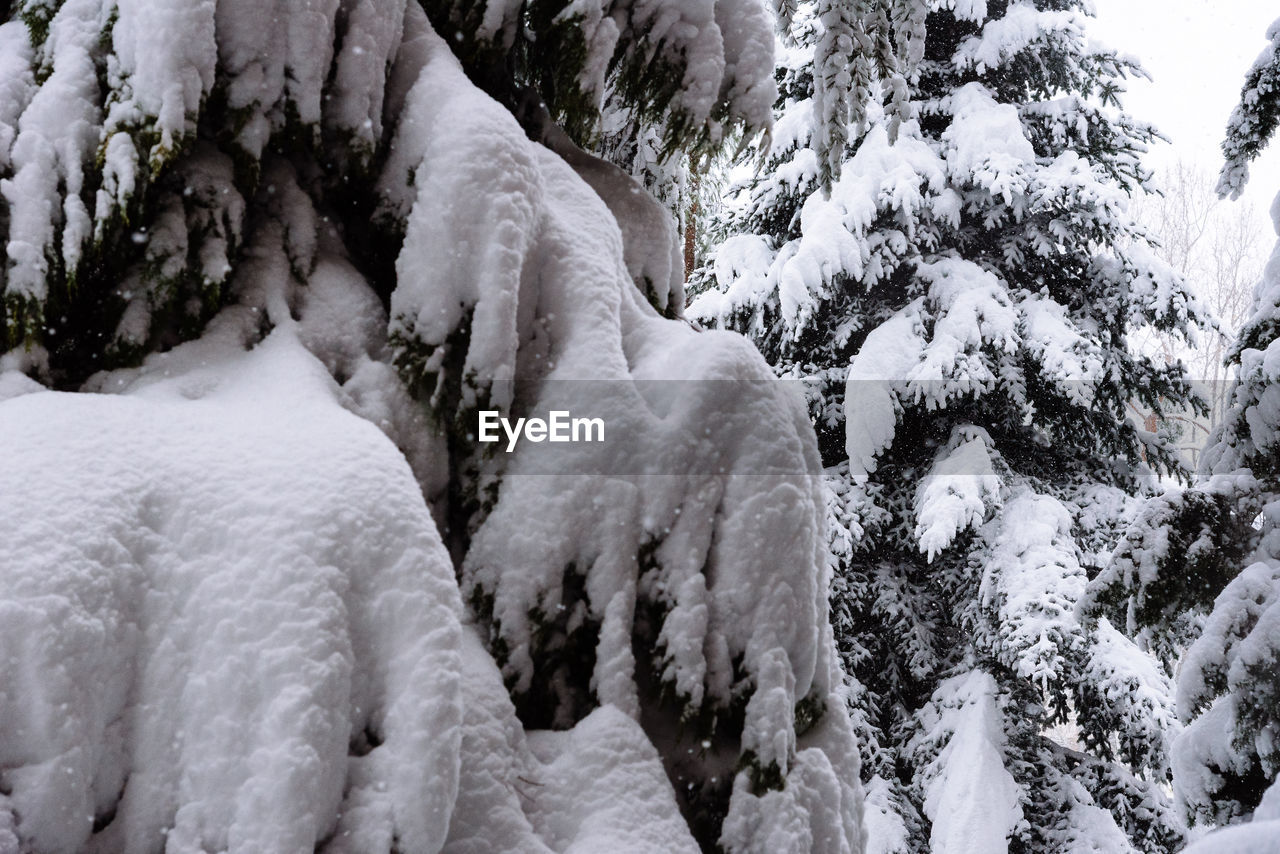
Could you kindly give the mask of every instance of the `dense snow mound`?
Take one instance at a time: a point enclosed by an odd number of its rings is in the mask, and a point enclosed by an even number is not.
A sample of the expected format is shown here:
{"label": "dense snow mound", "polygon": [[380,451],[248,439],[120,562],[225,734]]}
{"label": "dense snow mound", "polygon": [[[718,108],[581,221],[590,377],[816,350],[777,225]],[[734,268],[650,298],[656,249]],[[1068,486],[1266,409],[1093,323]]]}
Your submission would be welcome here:
{"label": "dense snow mound", "polygon": [[632,720],[606,706],[569,732],[525,741],[497,671],[462,618],[454,572],[406,460],[373,425],[343,409],[329,373],[282,327],[251,352],[228,354],[208,367],[144,374],[122,395],[29,393],[32,386],[6,374],[0,420],[6,463],[0,467],[0,537],[6,549],[0,592],[0,851],[99,852],[414,852],[669,851],[694,850],[655,751]]}

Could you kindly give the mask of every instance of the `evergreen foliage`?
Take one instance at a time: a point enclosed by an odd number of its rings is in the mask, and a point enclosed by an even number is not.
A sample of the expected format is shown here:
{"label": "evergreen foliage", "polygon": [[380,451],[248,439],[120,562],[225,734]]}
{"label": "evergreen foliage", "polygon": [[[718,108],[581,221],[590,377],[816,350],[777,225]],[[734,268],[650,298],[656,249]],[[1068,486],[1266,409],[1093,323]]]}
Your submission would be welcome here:
{"label": "evergreen foliage", "polygon": [[[1098,609],[1126,619],[1130,632],[1159,649],[1183,652],[1178,679],[1178,712],[1186,728],[1175,743],[1173,783],[1181,803],[1193,821],[1221,825],[1268,818],[1272,829],[1237,836],[1240,851],[1262,851],[1266,834],[1275,834],[1280,811],[1263,809],[1265,800],[1280,795],[1280,636],[1280,266],[1274,253],[1255,291],[1251,312],[1227,358],[1235,373],[1226,416],[1205,447],[1196,486],[1185,492],[1171,492],[1152,501],[1130,527],[1112,565],[1095,582],[1091,595]],[[1247,163],[1259,155],[1275,130],[1280,91],[1275,84],[1280,29],[1274,24],[1267,34],[1271,42],[1248,73],[1239,104],[1231,117],[1223,147],[1226,156],[1218,192],[1238,198],[1247,179]],[[1205,845],[1231,845],[1226,836],[1206,838]]]}
{"label": "evergreen foliage", "polygon": [[[838,180],[823,194],[822,130],[812,114],[826,24],[813,5],[796,13],[797,45],[784,53],[773,145],[758,176],[745,182],[724,226],[727,233],[690,312],[750,334],[780,375],[806,388],[830,485],[830,532],[837,563],[832,617],[852,685],[852,706],[863,752],[869,821],[892,851],[940,850],[968,814],[991,826],[1012,851],[1060,851],[1091,842],[1105,850],[1173,851],[1182,844],[1181,823],[1160,789],[1169,778],[1168,739],[1175,726],[1170,676],[1108,619],[1082,620],[1075,610],[1155,472],[1178,472],[1172,450],[1128,419],[1130,400],[1153,409],[1197,405],[1179,364],[1167,367],[1129,352],[1129,331],[1145,325],[1186,335],[1204,318],[1178,278],[1156,260],[1126,205],[1149,178],[1139,158],[1157,132],[1117,110],[1123,78],[1141,69],[1086,39],[1086,4],[1074,2],[958,2],[933,5],[907,108],[872,109],[870,127],[852,129]],[[961,788],[952,774],[978,774]]]}
{"label": "evergreen foliage", "polygon": [[[0,133],[0,181],[6,203],[0,224],[6,242],[0,351],[23,346],[59,385],[74,386],[91,370],[120,365],[194,335],[227,300],[226,277],[236,263],[252,202],[263,189],[264,161],[281,158],[300,164],[308,190],[363,232],[350,242],[387,300],[395,282],[389,266],[405,224],[375,189],[397,127],[396,81],[388,79],[403,30],[403,3],[385,14],[359,2],[338,17],[337,3],[326,3],[313,31],[291,37],[283,28],[291,6],[271,3],[272,20],[256,21],[257,34],[232,33],[235,48],[220,58],[212,3],[168,15],[101,3],[19,0],[5,17]],[[663,130],[663,154],[696,150],[740,126],[753,133],[767,125],[774,88],[769,76],[768,14],[757,0],[684,7],[656,2],[637,4],[618,22],[586,3],[425,3],[432,22],[448,35],[474,80],[524,115],[538,112],[526,103],[542,97],[553,115],[570,129],[594,128],[606,82],[616,108]],[[263,63],[256,52],[273,39],[283,47]],[[716,18],[738,20],[722,37]],[[158,32],[172,43],[151,45]]]}
{"label": "evergreen foliage", "polygon": [[[625,143],[641,139],[661,160],[691,157],[731,136],[764,129],[775,97],[772,21],[762,0],[666,0],[478,3],[260,0],[21,0],[0,27],[0,171],[3,314],[0,366],[66,390],[113,392],[211,363],[234,374],[246,353],[291,341],[301,364],[323,363],[327,393],[386,430],[412,463],[449,551],[460,592],[526,728],[573,729],[603,707],[629,720],[661,757],[690,842],[731,851],[761,850],[783,825],[784,843],[820,836],[838,853],[861,847],[861,790],[826,607],[822,494],[805,472],[817,468],[810,425],[740,336],[699,334],[682,321],[681,267],[670,215],[619,168],[580,146],[588,142],[624,161]],[[513,477],[539,465],[537,454],[496,455],[475,437],[479,409],[519,417],[584,406],[609,420],[612,445],[574,449],[577,475]],[[709,400],[690,382],[671,405],[646,398],[640,382],[672,378],[734,383],[737,396]],[[728,470],[772,472],[766,481],[697,470],[708,444],[720,450]],[[626,464],[656,459],[678,477],[639,477]],[[487,766],[455,769],[435,782],[446,793],[459,772],[486,781]],[[449,815],[408,812],[444,835]],[[565,400],[589,377],[600,395]],[[208,390],[194,379],[182,394],[199,400]]]}

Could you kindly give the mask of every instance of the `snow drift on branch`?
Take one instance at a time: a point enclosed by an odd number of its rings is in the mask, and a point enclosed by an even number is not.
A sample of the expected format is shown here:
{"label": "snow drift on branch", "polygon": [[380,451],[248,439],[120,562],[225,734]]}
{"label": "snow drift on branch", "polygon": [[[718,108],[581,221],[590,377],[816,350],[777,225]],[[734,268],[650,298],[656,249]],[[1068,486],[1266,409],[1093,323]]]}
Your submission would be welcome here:
{"label": "snow drift on branch", "polygon": [[[0,140],[17,126],[5,196],[16,198],[7,261],[12,305],[38,312],[82,247],[111,250],[110,227],[146,223],[121,243],[137,257],[96,296],[124,306],[117,336],[150,355],[139,369],[97,374],[90,388],[124,397],[27,395],[5,404],[5,447],[25,460],[5,475],[4,535],[22,557],[0,587],[0,603],[23,610],[0,665],[29,691],[2,696],[26,734],[3,739],[0,833],[47,850],[152,851],[165,831],[173,851],[529,851],[615,848],[626,833],[632,850],[681,851],[693,844],[675,803],[728,851],[857,851],[861,845],[859,771],[827,618],[820,489],[812,434],[801,401],[786,394],[745,340],[662,318],[636,287],[631,271],[665,271],[665,297],[675,299],[669,224],[637,221],[662,210],[617,199],[640,188],[606,180],[591,155],[535,142],[507,109],[475,87],[420,5],[249,3],[127,4],[114,22],[98,0],[71,0],[56,10],[25,3],[30,33],[2,29],[20,60],[0,91]],[[468,421],[484,403],[510,412],[576,408],[559,379],[613,380],[597,411],[631,456],[677,472],[714,451],[757,477],[525,477],[537,461],[517,451],[502,469],[482,473]],[[722,113],[718,57],[699,46],[683,104]],[[350,241],[366,227],[399,257],[374,294],[357,267],[371,262]],[[634,4],[664,28],[755,3]],[[344,220],[354,190],[325,183],[334,173],[367,177],[369,223]],[[686,384],[644,384],[644,380],[734,379],[736,392],[693,399]],[[409,472],[450,522],[451,562]],[[462,625],[458,578],[494,668]],[[76,187],[99,165],[104,173],[92,215]],[[172,307],[195,331],[152,337]],[[138,52],[146,31],[173,35],[155,55]],[[50,155],[54,118],[76,120]],[[379,424],[404,453],[340,407]],[[741,59],[753,34],[732,31]],[[483,21],[496,34],[508,19],[496,12]],[[730,89],[762,72],[743,65]],[[68,703],[65,726],[46,713]],[[564,729],[525,737],[523,726]],[[30,369],[22,349],[5,359]],[[587,470],[624,470],[605,459]]]}

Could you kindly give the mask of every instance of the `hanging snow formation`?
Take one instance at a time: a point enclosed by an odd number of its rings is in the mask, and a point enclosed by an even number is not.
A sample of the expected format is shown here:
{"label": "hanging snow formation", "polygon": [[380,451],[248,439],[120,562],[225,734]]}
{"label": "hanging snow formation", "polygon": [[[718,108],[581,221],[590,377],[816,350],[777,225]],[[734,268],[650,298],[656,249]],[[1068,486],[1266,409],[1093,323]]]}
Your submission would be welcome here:
{"label": "hanging snow formation", "polygon": [[[561,723],[580,716],[584,702],[611,702],[670,733],[683,725],[716,744],[724,718],[742,714],[741,742],[728,754],[706,746],[671,764],[677,779],[702,796],[731,782],[741,761],[724,840],[742,846],[778,821],[803,824],[806,812],[830,808],[846,826],[840,837],[857,838],[856,790],[846,754],[852,747],[841,710],[813,721],[796,721],[796,705],[836,711],[838,679],[831,653],[820,528],[811,523],[822,511],[816,459],[802,405],[770,382],[771,374],[743,339],[719,333],[702,334],[658,317],[630,281],[620,236],[604,205],[556,154],[528,144],[505,112],[453,102],[456,88],[433,75],[458,74],[451,61],[425,73],[410,94],[393,171],[419,128],[476,123],[439,157],[428,146],[413,183],[418,195],[398,265],[402,285],[392,298],[393,334],[417,342],[405,358],[458,408],[444,417],[468,425],[482,402],[507,410],[522,393],[531,398],[529,412],[589,411],[604,418],[617,442],[572,447],[552,464],[539,446],[526,445],[511,455],[495,500],[475,531],[462,566],[463,592],[483,610],[512,691]],[[500,242],[478,262],[438,263],[480,224]],[[652,671],[676,703],[666,710],[638,693],[641,669]],[[586,643],[583,673],[548,665],[565,644]],[[464,380],[456,395],[438,381],[435,365],[460,358]],[[784,578],[775,569],[801,556],[809,571]],[[794,782],[770,792],[766,778],[785,779],[794,761]],[[635,645],[634,625],[648,612],[649,632]],[[446,217],[437,215],[440,198],[457,200]],[[603,478],[594,474],[633,472],[636,459],[648,472]],[[465,315],[469,339],[453,335]],[[580,584],[585,600],[566,599]],[[522,185],[510,183],[519,175],[536,176]]]}
{"label": "hanging snow formation", "polygon": [[[25,2],[1,29],[0,128],[8,352],[2,358],[4,467],[0,606],[19,614],[0,631],[0,686],[0,714],[22,725],[0,736],[0,842],[46,851],[646,851],[861,850],[859,769],[829,626],[816,454],[802,403],[785,393],[744,340],[659,317],[632,272],[666,270],[667,298],[676,294],[661,208],[627,202],[637,189],[544,126],[545,147],[500,103],[479,90],[418,5],[154,4],[71,0],[58,7]],[[769,34],[719,30],[739,3],[636,4],[699,49],[681,80],[685,121],[740,121],[773,72],[752,46]],[[481,407],[519,416],[585,406],[608,423],[612,442],[569,451],[563,476],[531,450],[487,458],[466,435]],[[35,391],[24,373],[75,388],[79,395]],[[497,34],[508,20],[490,3],[481,23]],[[615,46],[607,38],[586,57],[604,67]]]}

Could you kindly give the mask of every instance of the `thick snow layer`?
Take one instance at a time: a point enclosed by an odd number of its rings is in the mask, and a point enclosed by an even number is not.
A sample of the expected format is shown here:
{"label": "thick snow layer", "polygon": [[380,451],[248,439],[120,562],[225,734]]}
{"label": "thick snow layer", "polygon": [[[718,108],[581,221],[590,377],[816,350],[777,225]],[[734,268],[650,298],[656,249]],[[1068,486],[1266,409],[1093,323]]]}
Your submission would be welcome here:
{"label": "thick snow layer", "polygon": [[27,383],[0,383],[18,393],[0,404],[5,463],[0,469],[0,531],[8,555],[0,579],[0,804],[0,849],[54,852],[391,852],[480,852],[695,851],[654,748],[631,719],[606,705],[571,731],[525,739],[495,667],[461,616],[453,571],[405,458],[372,424],[346,411],[326,369],[283,327],[250,352],[202,346],[199,358],[159,360],[116,395],[35,393]]}
{"label": "thick snow layer", "polygon": [[[613,706],[600,707],[570,731],[523,733],[498,673],[475,633],[466,630],[461,641],[463,720],[458,794],[443,854],[593,854],[602,850],[630,854],[693,854],[698,850],[682,820],[657,753],[637,724]],[[343,850],[359,854],[371,849],[352,844]]]}
{"label": "thick snow layer", "polygon": [[948,445],[940,451],[928,475],[920,482],[916,497],[916,521],[915,534],[921,551],[930,560],[949,546],[959,533],[979,526],[986,519],[989,509],[999,505],[1002,480],[994,473],[992,464],[993,444],[986,431],[976,427],[956,428]]}
{"label": "thick snow layer", "polygon": [[778,95],[773,75],[775,42],[772,31],[772,17],[767,0],[717,0],[715,7],[715,20],[723,39],[725,64],[724,76],[720,85],[725,96],[751,128],[767,128],[772,120],[772,109]]}
{"label": "thick snow layer", "polygon": [[1280,636],[1269,638],[1266,633],[1280,620],[1280,562],[1260,561],[1245,568],[1219,594],[1199,636],[1184,656],[1180,668],[1177,697],[1179,715],[1189,721],[1200,708],[1208,703],[1223,684],[1247,683],[1250,679],[1244,669],[1249,660],[1250,638],[1260,654],[1265,652],[1269,640],[1274,642],[1272,649],[1280,648]]}
{"label": "thick snow layer", "polygon": [[981,602],[997,611],[1002,662],[1033,683],[1056,681],[1066,672],[1066,658],[1080,642],[1080,627],[1074,612],[1087,580],[1071,535],[1073,521],[1067,508],[1052,496],[1024,491],[1005,502],[1001,515],[989,525],[990,555],[985,562],[980,589]]}
{"label": "thick snow layer", "polygon": [[1280,848],[1280,819],[1266,821],[1257,821],[1212,831],[1184,850],[1183,854],[1272,854]]}
{"label": "thick snow layer", "polygon": [[958,182],[976,181],[994,196],[1003,196],[1006,205],[1013,205],[1014,197],[1023,195],[1027,190],[1036,159],[1033,147],[1027,139],[1016,106],[998,103],[981,83],[969,83],[949,95],[954,119],[942,136],[947,145],[945,157],[949,169]]}
{"label": "thick snow layer", "polygon": [[1085,673],[1090,683],[1096,687],[1092,700],[1111,718],[1120,722],[1119,731],[1123,750],[1139,765],[1164,771],[1169,747],[1182,728],[1174,712],[1173,685],[1154,659],[1111,625],[1107,618],[1101,618],[1093,629]]}
{"label": "thick snow layer", "polygon": [[1008,850],[1008,838],[1022,818],[1019,787],[1004,765],[1004,725],[997,701],[995,680],[987,673],[977,670],[943,681],[922,714],[922,732],[913,745],[932,744],[941,747],[934,760],[927,765],[920,783],[925,794],[924,809],[932,824],[930,836],[930,854],[997,854]]}
{"label": "thick snow layer", "polygon": [[866,785],[866,798],[864,810],[864,820],[866,828],[867,844],[866,854],[910,854],[910,841],[908,831],[902,820],[900,809],[892,801],[890,785],[882,778],[876,776]]}
{"label": "thick snow layer", "polygon": [[34,91],[34,77],[30,69],[32,54],[26,26],[19,21],[13,20],[0,25],[0,170],[7,170],[10,164],[10,150],[18,130],[18,121]]}
{"label": "thick snow layer", "polygon": [[899,406],[894,388],[901,383],[918,361],[925,346],[921,301],[916,301],[877,327],[867,337],[862,347],[852,361],[847,378],[845,399],[846,443],[851,476],[858,477],[875,471],[879,454],[891,446],[896,432]]}
{"label": "thick snow layer", "polygon": [[[732,851],[770,851],[785,832],[837,851],[855,850],[860,840],[860,796],[854,751],[828,626],[819,462],[802,400],[780,385],[750,345],[735,334],[703,333],[659,317],[633,283],[626,247],[652,236],[618,228],[605,203],[564,159],[530,139],[503,108],[468,85],[447,45],[430,34],[424,42],[423,69],[408,97],[386,183],[394,189],[412,169],[415,199],[399,193],[389,200],[409,215],[406,242],[397,264],[401,285],[392,298],[392,329],[427,348],[427,365],[458,358],[464,366],[459,418],[483,400],[519,414],[564,410],[603,418],[613,438],[605,444],[568,445],[555,454],[526,443],[501,462],[495,500],[472,537],[460,574],[466,595],[489,599],[495,636],[504,651],[503,671],[518,696],[531,691],[544,650],[542,619],[578,607],[572,621],[596,624],[591,694],[641,720],[659,741],[673,776],[701,781],[732,774],[740,756],[686,748],[675,720],[654,723],[637,687],[654,665],[675,699],[689,709],[726,707],[749,684],[752,691],[737,749],[764,769],[775,765],[786,781],[784,790],[753,795],[745,772],[737,774],[721,844]],[[655,662],[637,662],[632,633],[643,607],[657,609]],[[805,697],[826,709],[816,727],[797,738],[794,708]],[[567,723],[577,713],[564,693],[551,715]],[[576,572],[583,594],[568,589]]]}
{"label": "thick snow layer", "polygon": [[[423,25],[424,14],[414,20],[404,0],[381,4],[364,0],[72,0],[26,6],[37,20],[47,17],[47,39],[39,23],[31,28],[40,44],[31,45],[25,22],[5,22],[0,40],[0,190],[11,214],[6,221],[4,291],[16,302],[43,304],[49,279],[73,278],[84,255],[135,213],[142,193],[187,151],[211,96],[225,105],[227,146],[247,172],[261,161],[271,138],[288,135],[294,148],[319,147],[323,134],[332,167],[359,171],[383,148],[400,115],[395,67],[415,45],[405,23]],[[773,34],[766,0],[636,0],[620,6],[600,0],[578,0],[563,7],[553,24],[582,65],[579,83],[598,102],[621,69],[658,67],[649,87],[662,89],[662,77],[674,75],[671,92],[643,94],[645,111],[657,102],[690,132],[719,143],[736,126],[753,133],[769,128],[776,87],[773,76]],[[519,4],[495,0],[484,3],[433,3],[435,15],[470,20],[478,39],[515,52],[531,35],[523,30]],[[661,306],[682,307],[677,246],[647,257],[658,270],[643,269]]]}
{"label": "thick snow layer", "polygon": [[550,123],[543,130],[543,142],[564,159],[608,207],[622,233],[624,258],[629,273],[636,286],[657,308],[675,316],[683,314],[685,297],[684,288],[684,259],[676,221],[671,212],[646,191],[636,180],[614,164],[589,154],[576,146],[562,130]]}
{"label": "thick snow layer", "polygon": [[803,328],[817,306],[817,299],[827,294],[835,279],[842,274],[873,284],[891,272],[866,237],[880,210],[887,208],[907,223],[926,202],[925,187],[940,189],[945,178],[935,154],[906,127],[892,145],[886,130],[878,125],[869,131],[852,158],[842,166],[840,177],[827,199],[817,193],[806,199],[801,211],[801,236],[793,252],[779,258],[776,279],[783,319],[795,330]]}
{"label": "thick snow layer", "polygon": [[[6,293],[10,296],[42,301],[47,291],[48,251],[73,268],[80,256],[82,242],[90,233],[90,217],[80,195],[84,187],[84,168],[98,142],[97,77],[92,55],[101,28],[99,0],[68,0],[52,23],[44,50],[49,72],[44,84],[35,89],[17,121],[17,132],[7,156],[13,176],[0,181],[0,192],[9,208]],[[6,94],[2,115],[8,114],[4,127],[12,128],[12,106],[24,97],[20,91]],[[6,47],[17,38],[11,28],[23,25],[11,21],[2,46]]]}
{"label": "thick snow layer", "polygon": [[[117,18],[110,34],[118,63],[113,71],[126,80],[131,99],[113,103],[107,122],[108,126],[136,123],[142,117],[154,117],[154,125],[159,137],[155,145],[162,151],[171,150],[189,134],[194,133],[196,120],[203,101],[212,90],[219,46],[215,34],[215,2],[158,3],[145,0],[122,0],[117,5]],[[152,152],[143,152],[149,160]]]}
{"label": "thick snow layer", "polygon": [[[645,851],[688,850],[668,778],[695,777],[717,799],[732,787],[722,846],[738,853],[793,845],[842,854],[861,848],[859,766],[828,621],[819,460],[802,399],[780,385],[745,339],[662,319],[634,285],[633,272],[672,306],[680,301],[677,256],[651,251],[673,235],[669,222],[643,221],[622,194],[634,191],[529,139],[509,111],[474,87],[419,5],[233,0],[127,6],[119,57],[99,38],[108,15],[101,0],[69,0],[58,9],[47,45],[50,76],[19,117],[5,197],[12,201],[9,292],[39,299],[52,240],[63,239],[69,266],[89,231],[79,170],[103,139],[94,61],[109,61],[112,128],[138,120],[138,134],[108,140],[98,214],[105,216],[140,189],[144,158],[164,160],[192,194],[177,200],[159,183],[145,261],[165,276],[203,272],[231,303],[195,340],[150,359],[140,371],[98,375],[78,398],[34,394],[14,380],[0,384],[17,438],[2,448],[31,458],[5,472],[4,524],[23,559],[1,577],[0,602],[22,612],[3,640],[20,646],[0,663],[25,690],[2,698],[23,726],[3,735],[1,825],[49,850],[149,851],[163,832],[172,851],[435,851],[469,826],[474,850],[620,850],[622,833]],[[483,402],[505,411],[595,408],[617,440],[570,456],[583,475],[548,476],[537,453],[515,452],[483,483],[416,419],[386,363],[410,350],[462,391],[455,416]],[[602,31],[628,23],[686,70],[678,106],[695,119],[722,115],[722,85],[764,115],[773,96],[758,0],[642,0],[599,22]],[[265,145],[282,127],[317,135],[322,124],[359,155],[366,142],[387,153],[378,214],[405,228],[389,322],[342,251],[302,154],[291,161]],[[582,706],[554,718],[571,732],[522,741],[502,681],[519,695],[554,654],[536,617],[567,603],[596,630]],[[179,152],[158,150],[187,134],[207,89],[209,13],[217,40],[214,86],[238,121],[234,142],[199,140]],[[420,493],[449,483],[484,498],[450,563]],[[502,669],[468,652],[455,579],[460,578],[476,605]],[[150,326],[145,291],[122,320],[123,338],[141,342]],[[686,710],[712,722],[713,748],[680,739]],[[231,161],[261,172],[257,198],[232,192]],[[151,56],[137,51],[146,28],[183,37]],[[608,380],[607,394],[583,400],[565,380]],[[505,0],[483,20],[496,34],[510,23]],[[26,90],[3,93],[6,122]],[[500,810],[511,833],[481,823]],[[469,744],[499,763],[477,765]],[[46,714],[66,702],[67,724]]]}
{"label": "thick snow layer", "polygon": [[[8,557],[0,588],[3,726],[0,743],[7,795],[0,810],[14,815],[19,838],[41,851],[148,851],[167,838],[167,851],[307,851],[339,829],[334,819],[366,799],[379,805],[363,819],[415,851],[439,849],[456,791],[460,729],[459,604],[451,567],[404,459],[373,426],[337,407],[326,372],[281,331],[252,353],[139,389],[137,396],[27,394],[0,406],[6,461],[0,472],[0,525]],[[372,739],[378,744],[361,757],[350,746]],[[91,838],[95,817],[107,826]]]}
{"label": "thick snow layer", "polygon": [[[1083,43],[1084,38],[1084,21],[1081,15],[1073,11],[1054,11],[1037,9],[1031,2],[1017,2],[1009,5],[1003,16],[986,22],[978,35],[968,37],[962,41],[952,58],[952,63],[961,69],[970,69],[979,74],[999,67],[1034,43],[1046,39],[1051,33],[1061,38],[1065,35]],[[981,15],[973,15],[973,10],[965,10],[966,2],[955,3],[957,17],[970,17],[974,20],[982,20],[986,11],[984,2]]]}
{"label": "thick snow layer", "polygon": [[[325,121],[339,132],[352,135],[368,152],[372,152],[383,133],[384,119],[383,109],[387,99],[385,83],[388,68],[404,36],[405,0],[389,3],[372,0],[357,0],[343,6],[347,19],[341,47],[334,61],[332,96],[327,105]],[[393,120],[396,112],[388,111]]]}
{"label": "thick snow layer", "polygon": [[1189,724],[1173,743],[1174,788],[1180,800],[1192,811],[1211,816],[1213,803],[1221,797],[1224,780],[1214,769],[1245,776],[1259,756],[1274,755],[1277,736],[1274,725],[1244,727],[1240,719],[1244,702],[1256,704],[1270,686],[1258,683],[1257,673],[1275,672],[1280,640],[1280,561],[1258,561],[1240,572],[1216,599],[1201,634],[1184,656],[1178,682],[1178,712]]}
{"label": "thick snow layer", "polygon": [[[149,359],[141,369],[97,375],[89,386],[118,394],[51,394],[12,370],[0,375],[0,419],[6,464],[0,470],[0,530],[8,558],[0,577],[0,790],[0,849],[127,854],[146,852],[474,852],[695,851],[657,752],[633,719],[606,705],[569,732],[527,742],[497,669],[463,619],[453,568],[422,497],[421,487],[441,482],[441,450],[384,361],[386,318],[379,300],[342,256],[332,227],[323,227],[285,168],[267,174],[276,190],[232,286],[239,301],[215,318],[201,338]],[[277,329],[250,351],[265,317]],[[289,285],[294,269],[311,270],[304,288]]]}

